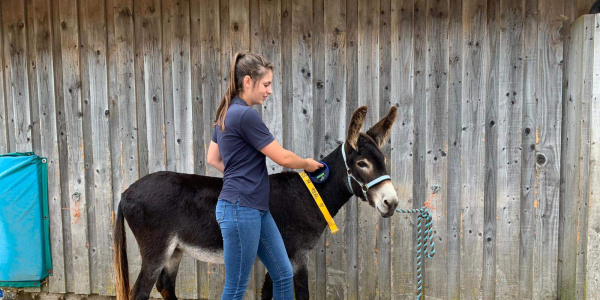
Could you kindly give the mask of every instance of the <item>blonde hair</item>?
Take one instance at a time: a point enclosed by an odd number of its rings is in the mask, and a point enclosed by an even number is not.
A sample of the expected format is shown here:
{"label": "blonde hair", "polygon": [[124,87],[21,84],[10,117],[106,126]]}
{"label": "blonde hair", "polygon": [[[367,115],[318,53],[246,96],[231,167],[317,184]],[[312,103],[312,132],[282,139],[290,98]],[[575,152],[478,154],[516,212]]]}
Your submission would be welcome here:
{"label": "blonde hair", "polygon": [[225,130],[225,118],[231,101],[234,96],[243,91],[243,81],[245,76],[249,76],[255,81],[255,85],[267,72],[267,70],[273,70],[273,64],[266,58],[260,54],[236,52],[230,69],[229,78],[230,79],[228,87],[217,110],[216,119],[212,126],[218,125],[222,132]]}

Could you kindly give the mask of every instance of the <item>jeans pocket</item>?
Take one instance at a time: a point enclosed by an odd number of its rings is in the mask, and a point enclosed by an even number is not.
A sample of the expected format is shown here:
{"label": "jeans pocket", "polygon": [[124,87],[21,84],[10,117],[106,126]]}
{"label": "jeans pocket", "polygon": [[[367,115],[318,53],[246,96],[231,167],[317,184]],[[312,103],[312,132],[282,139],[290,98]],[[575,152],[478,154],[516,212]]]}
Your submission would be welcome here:
{"label": "jeans pocket", "polygon": [[219,200],[216,207],[215,212],[216,221],[219,223],[221,223],[224,219],[224,214],[225,216],[224,210],[225,210],[223,201],[221,200]]}

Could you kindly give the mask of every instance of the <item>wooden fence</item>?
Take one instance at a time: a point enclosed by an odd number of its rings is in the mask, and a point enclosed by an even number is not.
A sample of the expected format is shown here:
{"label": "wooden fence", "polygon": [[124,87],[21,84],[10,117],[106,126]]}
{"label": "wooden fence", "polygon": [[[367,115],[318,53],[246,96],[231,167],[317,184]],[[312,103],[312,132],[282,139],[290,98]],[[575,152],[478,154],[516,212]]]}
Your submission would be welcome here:
{"label": "wooden fence", "polygon": [[[344,140],[350,113],[361,104],[369,106],[368,127],[395,104],[400,112],[387,147],[393,181],[403,208],[420,207],[436,183],[443,187],[433,200],[436,256],[425,263],[425,294],[433,299],[549,299],[600,298],[598,249],[599,213],[598,88],[597,21],[592,15],[576,22],[570,35],[572,20],[589,10],[592,0],[347,0],[114,0],[92,1],[62,0],[1,0],[0,5],[0,152],[29,151],[48,157],[52,247],[54,274],[43,291],[53,294],[114,295],[111,242],[114,213],[121,192],[141,176],[161,169],[217,176],[217,171],[205,163],[205,152],[212,133],[211,124],[227,80],[227,73],[234,51],[245,50],[262,53],[274,61],[274,93],[258,111],[277,139],[287,148],[305,157],[322,158]],[[400,214],[384,220],[370,207],[353,199],[335,218],[341,230],[336,236],[325,232],[310,260],[310,292],[315,299],[409,299],[415,296],[413,218]],[[220,298],[225,268],[184,257],[177,280],[179,298]],[[257,299],[265,270],[257,263],[245,298]],[[141,261],[132,234],[128,234],[131,280],[135,280]],[[269,162],[270,173],[283,170]]]}

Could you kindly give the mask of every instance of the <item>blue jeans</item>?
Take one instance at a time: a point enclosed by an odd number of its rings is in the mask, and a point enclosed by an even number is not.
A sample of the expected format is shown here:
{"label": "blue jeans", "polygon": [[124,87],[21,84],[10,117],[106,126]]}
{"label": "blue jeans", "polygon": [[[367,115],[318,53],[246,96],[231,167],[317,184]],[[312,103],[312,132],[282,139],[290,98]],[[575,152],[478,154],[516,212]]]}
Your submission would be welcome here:
{"label": "blue jeans", "polygon": [[220,226],[223,239],[225,269],[226,273],[225,284],[221,299],[242,299],[246,290],[254,262],[257,255],[266,267],[273,282],[273,299],[293,299],[293,270],[290,262],[280,233],[269,211],[264,211],[239,205],[239,198],[235,204],[223,199],[219,199],[215,212],[217,220]]}

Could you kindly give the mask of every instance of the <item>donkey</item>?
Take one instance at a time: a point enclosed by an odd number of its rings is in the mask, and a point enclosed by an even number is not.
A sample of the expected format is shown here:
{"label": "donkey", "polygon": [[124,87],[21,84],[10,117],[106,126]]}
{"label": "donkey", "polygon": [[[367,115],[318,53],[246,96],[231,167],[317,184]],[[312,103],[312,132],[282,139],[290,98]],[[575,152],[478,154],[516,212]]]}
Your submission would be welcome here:
{"label": "donkey", "polygon": [[[223,183],[222,178],[162,171],[144,176],[122,193],[114,230],[114,264],[117,295],[118,300],[148,299],[154,283],[164,299],[175,300],[175,282],[181,258],[184,252],[201,261],[223,264],[223,241],[215,215],[215,209]],[[315,185],[329,211],[333,217],[345,204],[354,195],[376,209],[382,217],[387,218],[393,215],[399,201],[386,169],[386,158],[381,149],[388,137],[397,114],[397,108],[392,106],[386,116],[365,133],[360,132],[368,109],[363,105],[353,113],[345,142],[322,160],[331,168],[328,181]],[[309,252],[313,249],[327,225],[324,217],[299,175],[295,172],[284,172],[270,175],[270,211],[279,229],[294,270],[294,290],[296,299],[309,299],[307,265]],[[129,285],[124,218],[130,227],[138,243],[142,259],[141,270],[131,292]],[[272,282],[267,272],[262,290],[262,299],[272,299]]]}

